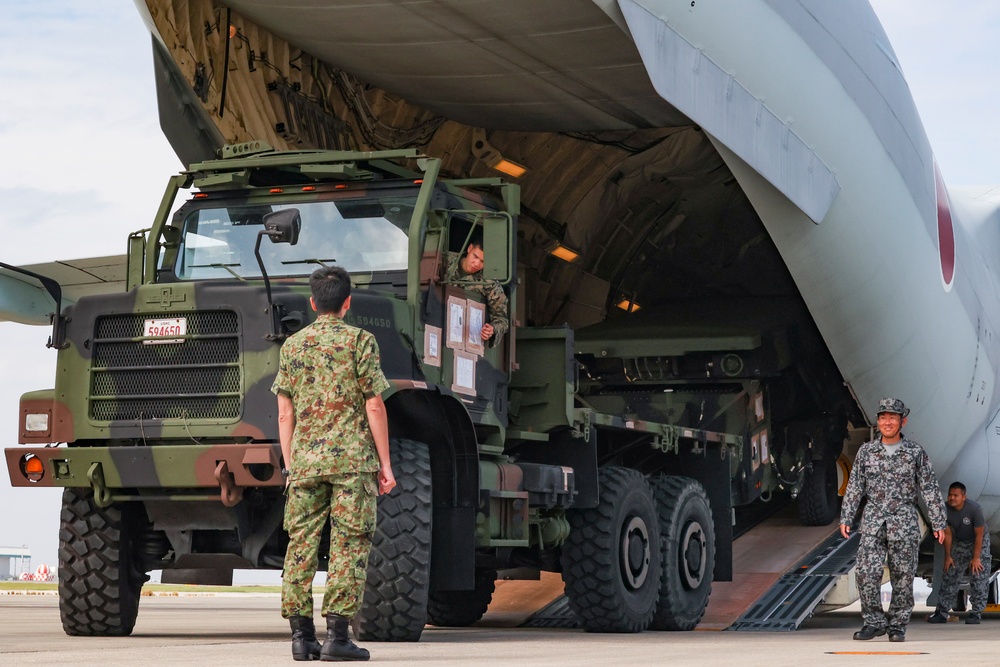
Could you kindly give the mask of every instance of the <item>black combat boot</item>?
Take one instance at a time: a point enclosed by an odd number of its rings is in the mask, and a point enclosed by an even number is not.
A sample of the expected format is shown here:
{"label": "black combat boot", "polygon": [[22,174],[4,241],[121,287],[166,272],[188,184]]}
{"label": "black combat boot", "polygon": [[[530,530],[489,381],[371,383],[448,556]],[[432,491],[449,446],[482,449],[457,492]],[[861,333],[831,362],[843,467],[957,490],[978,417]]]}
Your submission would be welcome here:
{"label": "black combat boot", "polygon": [[313,619],[302,616],[291,616],[289,620],[292,633],[292,651],[293,659],[297,661],[318,660],[321,654],[321,646],[317,639]]}
{"label": "black combat boot", "polygon": [[359,647],[352,642],[349,636],[349,619],[335,614],[326,615],[327,623],[327,635],[326,640],[323,644],[321,654],[321,661],[367,661],[370,657],[369,651]]}
{"label": "black combat boot", "polygon": [[864,625],[860,631],[854,633],[853,638],[855,640],[869,640],[875,637],[885,635],[887,630],[884,627],[880,628],[872,626]]}

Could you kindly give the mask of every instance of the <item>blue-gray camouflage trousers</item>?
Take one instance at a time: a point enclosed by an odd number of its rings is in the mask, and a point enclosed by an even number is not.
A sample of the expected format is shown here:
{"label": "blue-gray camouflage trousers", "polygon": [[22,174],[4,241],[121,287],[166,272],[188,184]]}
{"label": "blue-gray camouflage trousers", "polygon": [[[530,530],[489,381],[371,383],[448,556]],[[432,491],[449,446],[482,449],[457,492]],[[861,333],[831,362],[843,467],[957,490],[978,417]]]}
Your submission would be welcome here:
{"label": "blue-gray camouflage trousers", "polygon": [[937,611],[947,613],[953,606],[956,601],[958,588],[961,577],[967,572],[969,572],[971,612],[981,614],[986,605],[991,568],[990,541],[988,532],[984,532],[981,556],[983,571],[978,574],[974,574],[968,569],[971,563],[974,543],[970,542],[965,543],[952,541],[951,553],[954,566],[943,573]]}
{"label": "blue-gray camouflage trousers", "polygon": [[[876,628],[892,627],[903,628],[908,624],[914,603],[913,582],[918,562],[919,539],[888,540],[884,524],[876,535],[862,534],[857,557],[857,578],[864,624]],[[885,560],[889,566],[892,595],[888,612],[884,611],[881,599],[881,582]]]}

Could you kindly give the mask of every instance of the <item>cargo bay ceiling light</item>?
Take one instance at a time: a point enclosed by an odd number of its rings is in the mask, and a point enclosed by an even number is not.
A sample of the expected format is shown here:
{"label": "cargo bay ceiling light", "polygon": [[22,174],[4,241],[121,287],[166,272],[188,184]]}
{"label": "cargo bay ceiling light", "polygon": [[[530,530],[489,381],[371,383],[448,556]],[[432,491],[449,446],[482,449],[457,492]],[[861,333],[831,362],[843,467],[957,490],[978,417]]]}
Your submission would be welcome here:
{"label": "cargo bay ceiling light", "polygon": [[472,154],[490,168],[508,175],[514,178],[519,178],[527,172],[527,168],[505,157],[485,139],[485,131],[481,128],[477,128],[473,131],[472,140]]}
{"label": "cargo bay ceiling light", "polygon": [[641,306],[631,298],[627,297],[622,299],[616,304],[618,308],[627,312],[632,313],[636,312],[640,310]]}
{"label": "cargo bay ceiling light", "polygon": [[548,250],[549,254],[570,264],[579,258],[580,254],[579,252],[561,243],[556,243],[553,247]]}

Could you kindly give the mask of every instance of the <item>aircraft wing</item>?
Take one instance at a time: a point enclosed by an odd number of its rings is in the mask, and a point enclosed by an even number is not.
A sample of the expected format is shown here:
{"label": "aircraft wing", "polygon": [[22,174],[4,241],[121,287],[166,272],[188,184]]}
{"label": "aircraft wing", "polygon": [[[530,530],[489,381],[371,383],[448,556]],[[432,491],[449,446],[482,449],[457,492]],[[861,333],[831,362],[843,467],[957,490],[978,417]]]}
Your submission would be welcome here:
{"label": "aircraft wing", "polygon": [[[62,307],[75,302],[82,296],[124,290],[126,281],[126,255],[110,256],[24,265],[19,268],[55,281],[62,289]],[[37,325],[47,325],[55,308],[54,299],[36,278],[7,268],[0,268],[0,320]]]}

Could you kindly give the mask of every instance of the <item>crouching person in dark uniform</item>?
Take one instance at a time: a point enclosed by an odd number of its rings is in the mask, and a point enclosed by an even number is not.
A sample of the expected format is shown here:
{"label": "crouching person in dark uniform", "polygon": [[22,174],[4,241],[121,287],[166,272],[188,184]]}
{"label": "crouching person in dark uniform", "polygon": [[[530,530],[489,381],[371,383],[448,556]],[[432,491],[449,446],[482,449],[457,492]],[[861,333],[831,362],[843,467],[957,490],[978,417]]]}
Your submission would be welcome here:
{"label": "crouching person in dark uniform", "polygon": [[[943,543],[945,536],[946,515],[941,493],[928,456],[921,446],[903,436],[901,429],[906,423],[909,411],[899,399],[885,398],[879,402],[877,421],[880,434],[875,440],[864,444],[857,454],[843,501],[840,531],[846,539],[863,496],[869,498],[860,525],[861,535],[857,558],[857,576],[864,626],[854,634],[854,640],[868,640],[888,633],[890,641],[905,642],[905,631],[914,605],[913,582],[917,566],[920,537],[917,501],[918,493],[927,507],[935,537]],[[888,613],[884,611],[880,596],[883,565],[888,560],[893,595]]]}
{"label": "crouching person in dark uniform", "polygon": [[969,624],[979,624],[987,601],[991,567],[990,536],[986,529],[983,511],[979,504],[966,498],[966,486],[960,482],[955,482],[949,487],[947,517],[948,522],[944,544],[944,563],[942,581],[936,610],[927,620],[932,623],[946,623],[949,617],[948,612],[955,602],[960,578],[967,570],[970,575],[970,594],[971,610],[965,622]]}
{"label": "crouching person in dark uniform", "polygon": [[[317,321],[288,338],[280,350],[279,369],[271,390],[277,394],[280,444],[287,469],[287,495],[284,524],[289,536],[282,582],[282,616],[289,619],[292,631],[292,651],[294,660],[369,660],[369,651],[356,646],[348,636],[349,624],[360,608],[365,583],[367,563],[376,522],[376,496],[390,491],[396,485],[390,463],[387,420],[381,394],[389,386],[381,370],[378,345],[371,333],[348,325],[342,320],[350,305],[350,277],[343,269],[335,267],[316,270],[310,278],[311,305],[318,313]],[[318,566],[318,548],[325,522],[330,521],[331,534],[327,583],[321,611],[327,620],[327,636],[322,648],[316,638],[313,617],[312,582]]]}

